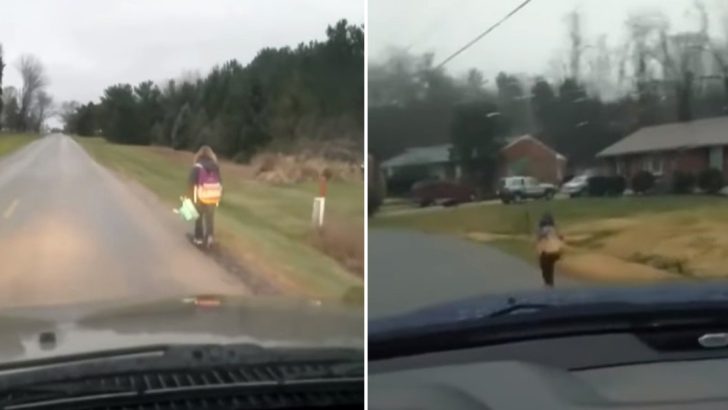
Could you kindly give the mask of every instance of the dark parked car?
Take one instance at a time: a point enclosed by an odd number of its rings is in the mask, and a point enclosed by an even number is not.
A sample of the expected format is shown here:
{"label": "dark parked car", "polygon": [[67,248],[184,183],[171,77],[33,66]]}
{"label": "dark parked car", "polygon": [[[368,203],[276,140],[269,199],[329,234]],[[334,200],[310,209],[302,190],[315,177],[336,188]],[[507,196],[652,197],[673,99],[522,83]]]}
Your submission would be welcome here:
{"label": "dark parked car", "polygon": [[424,207],[435,204],[450,205],[454,205],[475,200],[476,196],[475,189],[465,184],[455,181],[433,180],[428,180],[415,183],[412,188],[412,196],[415,202]]}

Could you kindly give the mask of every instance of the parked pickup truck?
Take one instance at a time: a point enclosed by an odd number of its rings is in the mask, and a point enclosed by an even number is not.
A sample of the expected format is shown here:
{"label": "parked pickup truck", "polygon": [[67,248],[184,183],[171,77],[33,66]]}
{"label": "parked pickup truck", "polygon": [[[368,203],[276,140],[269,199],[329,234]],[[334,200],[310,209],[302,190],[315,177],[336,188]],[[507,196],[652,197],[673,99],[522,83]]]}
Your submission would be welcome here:
{"label": "parked pickup truck", "polygon": [[500,181],[498,192],[499,197],[504,204],[507,204],[531,198],[536,199],[542,198],[549,199],[553,198],[557,190],[556,185],[545,183],[541,183],[536,179],[532,177],[522,176],[503,177]]}

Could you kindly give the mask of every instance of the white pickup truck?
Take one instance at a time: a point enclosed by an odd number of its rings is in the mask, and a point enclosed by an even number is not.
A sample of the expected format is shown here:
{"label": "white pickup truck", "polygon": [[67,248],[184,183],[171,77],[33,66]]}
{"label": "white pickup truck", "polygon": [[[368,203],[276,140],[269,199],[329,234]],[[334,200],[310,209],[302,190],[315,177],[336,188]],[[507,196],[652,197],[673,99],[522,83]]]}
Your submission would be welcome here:
{"label": "white pickup truck", "polygon": [[531,198],[538,199],[542,198],[547,200],[553,198],[557,191],[557,187],[553,184],[541,183],[535,178],[526,176],[513,176],[502,178],[499,183],[498,194],[503,203],[507,204]]}

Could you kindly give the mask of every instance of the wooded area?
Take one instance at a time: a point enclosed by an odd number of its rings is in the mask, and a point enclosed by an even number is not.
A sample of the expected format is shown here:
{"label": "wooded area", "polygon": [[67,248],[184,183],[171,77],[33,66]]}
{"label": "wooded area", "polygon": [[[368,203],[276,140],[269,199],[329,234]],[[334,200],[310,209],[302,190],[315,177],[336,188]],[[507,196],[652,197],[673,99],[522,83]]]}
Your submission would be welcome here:
{"label": "wooded area", "polygon": [[279,150],[292,150],[302,145],[335,146],[361,154],[363,150],[364,74],[364,27],[351,25],[344,19],[326,29],[327,40],[303,43],[294,48],[265,48],[246,66],[234,59],[214,68],[203,79],[190,76],[180,79],[171,79],[160,85],[147,81],[137,85],[119,84],[107,87],[99,102],[64,102],[60,110],[66,132],[83,136],[101,135],[113,142],[127,144],[154,144],[194,150],[203,144],[209,144],[221,155],[245,161],[264,147]]}
{"label": "wooded area", "polygon": [[604,35],[592,39],[583,37],[581,17],[578,12],[569,13],[565,21],[569,51],[567,55],[557,55],[551,65],[551,71],[535,76],[501,72],[490,84],[479,70],[470,70],[465,76],[454,76],[434,66],[434,55],[414,55],[402,50],[393,52],[384,62],[369,65],[369,151],[379,159],[390,158],[408,147],[453,143],[455,159],[471,170],[473,161],[489,164],[506,137],[530,133],[565,155],[572,167],[590,166],[596,153],[640,127],[724,115],[728,109],[728,44],[725,39],[710,37],[707,9],[698,1],[694,7],[699,17],[694,31],[673,32],[665,16],[660,13],[631,15],[625,22],[628,40],[623,44],[608,45]]}

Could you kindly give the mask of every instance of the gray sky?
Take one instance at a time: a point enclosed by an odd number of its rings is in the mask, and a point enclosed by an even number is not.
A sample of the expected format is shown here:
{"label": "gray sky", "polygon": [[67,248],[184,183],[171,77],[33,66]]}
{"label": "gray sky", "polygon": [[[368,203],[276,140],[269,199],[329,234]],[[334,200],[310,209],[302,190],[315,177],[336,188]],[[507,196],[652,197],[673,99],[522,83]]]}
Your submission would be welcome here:
{"label": "gray sky", "polygon": [[[561,50],[566,57],[568,39],[564,16],[576,7],[582,12],[585,40],[589,42],[601,34],[607,34],[609,45],[617,46],[624,37],[625,18],[632,13],[647,10],[662,10],[669,19],[673,29],[697,29],[699,25],[698,15],[694,12],[694,0],[534,0],[509,20],[446,66],[449,71],[458,74],[470,68],[478,68],[490,79],[500,71],[529,74],[548,74],[549,64]],[[410,52],[418,54],[430,51],[435,52],[435,62],[438,63],[497,21],[524,0],[369,0],[368,31],[369,61],[381,60],[390,47],[411,47]],[[728,0],[704,0],[711,11],[711,31],[721,36],[725,31],[722,20],[728,8]]]}
{"label": "gray sky", "polygon": [[105,87],[117,83],[136,83],[146,80],[158,81],[178,77],[185,72],[197,70],[203,74],[216,64],[235,58],[245,65],[264,47],[294,46],[301,42],[325,38],[326,26],[344,18],[355,24],[364,24],[365,0],[78,0],[0,0],[0,38],[8,65],[3,85],[20,86],[20,79],[15,66],[20,55],[26,53],[37,55],[45,65],[50,82],[49,90],[56,101],[77,100],[84,102],[98,99]]}

